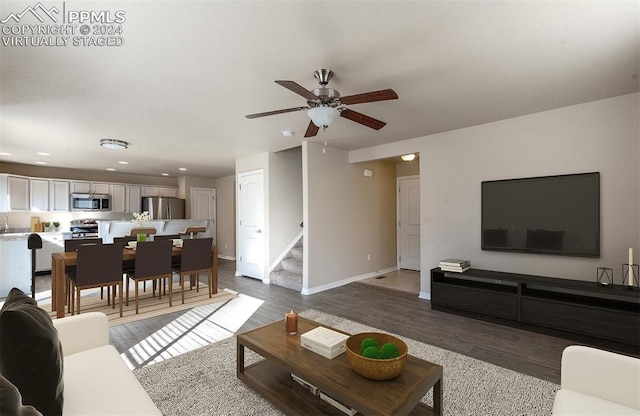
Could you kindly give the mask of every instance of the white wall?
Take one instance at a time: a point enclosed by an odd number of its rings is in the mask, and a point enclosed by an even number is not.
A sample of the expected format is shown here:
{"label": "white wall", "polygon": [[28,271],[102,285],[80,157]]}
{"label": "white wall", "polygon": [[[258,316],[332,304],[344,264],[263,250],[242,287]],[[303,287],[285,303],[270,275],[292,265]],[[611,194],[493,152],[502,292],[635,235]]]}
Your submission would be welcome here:
{"label": "white wall", "polygon": [[270,215],[268,219],[270,232],[269,237],[270,254],[269,265],[273,265],[301,231],[300,224],[303,220],[302,199],[302,152],[300,147],[269,154],[269,176],[270,180],[269,191],[269,209]]}
{"label": "white wall", "polygon": [[234,174],[229,176],[216,179],[216,185],[217,207],[216,205],[217,221],[216,235],[218,246],[218,256],[226,259],[234,260],[236,256],[235,247],[235,230],[236,216],[235,214],[236,182]]}
{"label": "white wall", "polygon": [[[628,247],[634,247],[640,253],[640,105],[637,93],[530,115],[353,152],[349,156],[350,161],[356,162],[412,152],[420,152],[421,200],[421,296],[430,297],[429,269],[438,266],[439,260],[448,257],[468,258],[475,268],[594,281],[597,267],[605,266],[614,268],[616,284],[620,282],[622,264],[627,261]],[[480,250],[480,182],[486,180],[587,172],[599,170],[601,183],[600,230],[600,259],[517,253],[506,253]]]}
{"label": "white wall", "polygon": [[[313,142],[303,142],[304,224],[305,228],[304,241],[305,247],[303,293],[312,293],[346,283],[383,270],[394,269],[396,265],[395,186],[395,164],[379,161],[356,164],[348,164],[348,152],[330,147],[323,153],[323,145]],[[364,177],[363,169],[372,169],[374,177]]]}

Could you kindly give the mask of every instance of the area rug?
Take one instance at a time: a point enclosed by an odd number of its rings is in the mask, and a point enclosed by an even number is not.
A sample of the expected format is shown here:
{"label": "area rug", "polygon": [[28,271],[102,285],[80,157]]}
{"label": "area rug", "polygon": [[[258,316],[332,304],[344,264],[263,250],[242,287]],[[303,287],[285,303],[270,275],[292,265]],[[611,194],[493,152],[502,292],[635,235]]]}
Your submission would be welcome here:
{"label": "area rug", "polygon": [[[284,414],[236,378],[236,341],[233,337],[154,365],[134,370],[136,376],[164,415],[280,415]],[[444,369],[443,384],[443,407],[445,415],[502,415],[517,416],[550,415],[555,392],[559,389],[558,385],[459,354],[400,336],[407,344],[410,354],[441,365]],[[374,328],[315,310],[306,310],[299,315],[350,333],[380,331]],[[245,360],[249,363],[259,360],[260,356],[247,350]],[[432,406],[431,391],[421,401]]]}
{"label": "area rug", "polygon": [[[107,315],[110,326],[114,326],[175,312],[213,303],[222,302],[233,298],[237,294],[220,290],[209,299],[207,285],[201,283],[199,291],[195,289],[189,290],[188,285],[185,289],[185,303],[181,304],[181,294],[179,285],[174,285],[172,300],[173,304],[170,308],[168,295],[164,295],[159,299],[157,295],[153,297],[149,286],[146,292],[139,290],[139,313],[135,314],[135,302],[134,291],[130,289],[129,300],[129,306],[125,306],[125,300],[123,296],[123,316],[119,317],[119,307],[117,301],[114,309],[108,305],[105,291],[104,299],[100,299],[99,290],[88,296],[83,295],[81,299],[81,313],[92,312],[102,312]],[[38,305],[45,309],[54,320],[57,312],[51,311],[51,303]]]}

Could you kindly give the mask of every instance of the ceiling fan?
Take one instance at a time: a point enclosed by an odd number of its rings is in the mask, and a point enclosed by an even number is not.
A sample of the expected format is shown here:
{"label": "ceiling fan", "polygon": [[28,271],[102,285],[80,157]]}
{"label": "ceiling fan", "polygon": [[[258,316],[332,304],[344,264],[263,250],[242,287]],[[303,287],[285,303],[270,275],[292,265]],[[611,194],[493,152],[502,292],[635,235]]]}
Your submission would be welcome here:
{"label": "ceiling fan", "polygon": [[314,76],[318,81],[321,87],[310,91],[293,81],[285,81],[277,80],[276,83],[307,99],[307,106],[303,106],[247,115],[246,118],[251,119],[278,114],[306,110],[311,120],[305,133],[304,137],[314,137],[318,132],[321,126],[324,130],[340,116],[373,129],[378,130],[384,127],[386,123],[345,107],[347,105],[398,99],[398,95],[392,89],[388,89],[341,97],[338,91],[327,87],[328,82],[333,76],[333,72],[328,69],[319,69],[314,72]]}

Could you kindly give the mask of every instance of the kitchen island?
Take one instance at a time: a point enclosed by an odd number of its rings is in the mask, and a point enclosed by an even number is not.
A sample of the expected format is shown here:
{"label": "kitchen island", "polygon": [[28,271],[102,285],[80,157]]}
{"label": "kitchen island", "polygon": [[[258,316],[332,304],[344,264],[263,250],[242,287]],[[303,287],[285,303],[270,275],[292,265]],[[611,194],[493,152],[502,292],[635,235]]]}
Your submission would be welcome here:
{"label": "kitchen island", "polygon": [[[216,242],[214,224],[209,220],[173,219],[167,219],[165,220],[153,220],[144,226],[144,228],[154,228],[158,231],[156,235],[167,235],[182,234],[188,227],[205,227],[206,231],[197,235],[200,238],[212,237],[214,245]],[[102,238],[104,243],[112,243],[114,237],[120,237],[130,235],[132,229],[137,228],[136,223],[131,221],[104,221],[98,220],[98,236]]]}

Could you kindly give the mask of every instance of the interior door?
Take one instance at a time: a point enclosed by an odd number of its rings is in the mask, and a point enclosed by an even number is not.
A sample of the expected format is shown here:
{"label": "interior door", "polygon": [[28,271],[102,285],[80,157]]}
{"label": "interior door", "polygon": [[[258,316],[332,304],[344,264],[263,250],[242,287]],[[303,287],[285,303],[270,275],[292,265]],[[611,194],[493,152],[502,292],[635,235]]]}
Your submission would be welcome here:
{"label": "interior door", "polygon": [[398,265],[398,269],[420,270],[420,182],[419,177],[410,176],[398,178]]}
{"label": "interior door", "polygon": [[190,219],[205,220],[209,220],[211,227],[210,226],[214,244],[216,244],[216,189],[208,188],[200,188],[192,187],[190,191],[191,215]]}
{"label": "interior door", "polygon": [[264,174],[262,169],[254,171],[240,173],[238,177],[238,204],[239,254],[237,263],[238,274],[259,279],[264,279],[265,240],[264,225],[264,199],[263,195],[264,183]]}

